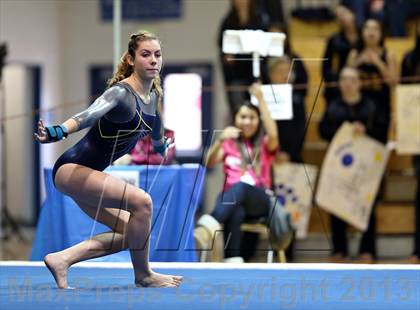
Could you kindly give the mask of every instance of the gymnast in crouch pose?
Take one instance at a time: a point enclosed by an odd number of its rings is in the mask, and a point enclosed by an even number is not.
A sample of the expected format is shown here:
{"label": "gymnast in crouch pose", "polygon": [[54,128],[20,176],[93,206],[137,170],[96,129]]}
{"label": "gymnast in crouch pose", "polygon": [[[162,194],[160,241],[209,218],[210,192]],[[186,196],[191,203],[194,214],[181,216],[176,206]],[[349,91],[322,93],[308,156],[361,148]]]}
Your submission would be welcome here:
{"label": "gymnast in crouch pose", "polygon": [[36,140],[43,144],[58,141],[70,134],[89,127],[87,134],[76,144],[65,152],[56,162],[53,169],[53,181],[57,189],[72,198],[87,215],[110,228],[109,232],[102,233],[64,250],[46,255],[44,261],[54,277],[59,288],[68,288],[67,273],[69,267],[78,262],[115,253],[129,248],[134,271],[135,285],[147,287],[178,287],[182,280],[181,276],[164,275],[153,272],[149,265],[149,238],[151,226],[152,199],[145,191],[107,174],[102,171],[115,160],[127,153],[135,146],[138,140],[151,134],[154,150],[165,157],[169,148],[174,146],[173,142],[165,139],[159,113],[162,94],[159,75],[162,64],[162,55],[160,41],[155,35],[144,30],[130,36],[127,50],[122,57],[116,73],[108,83],[109,87],[90,107],[67,120],[63,124],[54,126],[45,126],[41,119],[38,124],[38,132],[34,134]]}

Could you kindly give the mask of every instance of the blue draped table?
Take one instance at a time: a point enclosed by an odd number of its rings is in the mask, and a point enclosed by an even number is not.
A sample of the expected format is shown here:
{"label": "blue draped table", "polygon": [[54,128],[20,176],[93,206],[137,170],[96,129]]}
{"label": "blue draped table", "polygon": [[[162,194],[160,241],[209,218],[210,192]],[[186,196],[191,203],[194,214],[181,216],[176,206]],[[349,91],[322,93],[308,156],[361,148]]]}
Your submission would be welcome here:
{"label": "blue draped table", "polygon": [[[153,200],[153,212],[150,251],[150,261],[180,262],[193,262],[197,260],[193,235],[194,227],[194,217],[197,207],[201,201],[205,170],[202,166],[195,164],[185,164],[185,165],[159,166],[113,166],[104,171],[121,177],[143,189],[150,194]],[[80,209],[70,197],[64,195],[55,188],[52,182],[52,169],[46,167],[44,171],[46,187],[46,199],[41,210],[35,239],[33,244],[31,260],[42,260],[45,255],[49,253],[59,251],[89,238],[95,234],[109,231],[109,228],[91,219]],[[123,251],[118,253],[103,257],[94,259],[96,261],[130,261],[129,251]]]}

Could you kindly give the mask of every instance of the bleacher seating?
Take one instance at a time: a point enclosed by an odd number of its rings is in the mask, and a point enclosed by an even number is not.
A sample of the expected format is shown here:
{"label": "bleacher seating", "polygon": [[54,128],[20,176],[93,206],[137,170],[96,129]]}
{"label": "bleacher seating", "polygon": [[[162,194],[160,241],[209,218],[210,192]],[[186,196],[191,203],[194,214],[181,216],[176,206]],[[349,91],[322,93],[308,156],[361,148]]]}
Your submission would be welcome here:
{"label": "bleacher seating", "polygon": [[[318,125],[325,107],[325,102],[322,89],[317,97],[318,90],[321,80],[321,64],[327,37],[337,31],[337,25],[333,22],[306,22],[291,17],[289,24],[289,30],[292,48],[303,60],[309,76],[308,94],[306,100],[307,118],[313,110],[310,118],[303,151],[304,161],[309,164],[314,164],[320,167],[327,148],[327,143],[321,139],[318,133]],[[413,203],[415,182],[412,171],[411,156],[401,156],[392,151],[385,177],[385,191],[383,200],[376,209],[377,219],[377,233],[382,234],[412,234],[414,230],[414,207]],[[399,67],[405,53],[414,47],[414,36],[404,38],[388,38],[385,45],[396,57]],[[329,232],[329,215],[319,208],[315,207],[312,213],[309,228],[309,232]],[[395,99],[392,95],[392,108],[394,112]],[[395,134],[390,131],[390,139],[394,138]],[[396,184],[402,185],[395,189]],[[409,33],[414,33],[410,29]]]}

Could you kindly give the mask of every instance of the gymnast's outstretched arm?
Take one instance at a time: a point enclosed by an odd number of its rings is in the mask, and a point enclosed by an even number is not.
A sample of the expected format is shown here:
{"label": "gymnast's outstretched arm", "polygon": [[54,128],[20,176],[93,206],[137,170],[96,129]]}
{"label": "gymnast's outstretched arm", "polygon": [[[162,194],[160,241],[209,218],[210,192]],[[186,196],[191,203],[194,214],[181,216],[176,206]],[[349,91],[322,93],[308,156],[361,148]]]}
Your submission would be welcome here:
{"label": "gymnast's outstretched arm", "polygon": [[56,142],[65,138],[70,134],[89,127],[95,124],[99,119],[116,106],[119,102],[123,100],[127,94],[127,90],[123,87],[119,86],[115,86],[108,89],[85,110],[76,114],[60,125],[50,126],[45,126],[41,119],[38,123],[38,132],[34,134],[36,140],[42,143]]}

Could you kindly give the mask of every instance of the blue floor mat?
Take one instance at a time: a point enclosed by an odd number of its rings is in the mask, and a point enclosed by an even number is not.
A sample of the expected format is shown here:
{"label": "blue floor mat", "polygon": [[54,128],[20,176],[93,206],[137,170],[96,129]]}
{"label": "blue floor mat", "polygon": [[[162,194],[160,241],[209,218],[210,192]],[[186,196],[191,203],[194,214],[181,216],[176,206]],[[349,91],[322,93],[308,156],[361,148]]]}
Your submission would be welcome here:
{"label": "blue floor mat", "polygon": [[323,264],[253,264],[231,265],[226,264],[172,263],[158,263],[153,265],[154,271],[185,276],[180,288],[136,288],[133,284],[133,271],[129,263],[83,263],[71,268],[69,274],[69,285],[76,288],[71,290],[56,290],[54,281],[48,270],[42,263],[2,262],[0,266],[0,299],[1,309],[166,309],[255,309],[259,310],[272,309],[349,309],[353,310],[376,309],[407,309],[420,310],[420,267],[408,265],[345,265]]}

